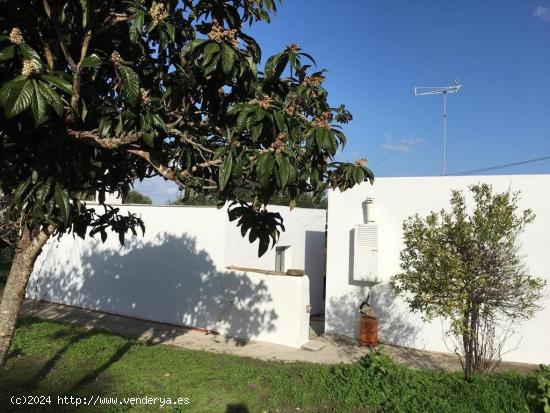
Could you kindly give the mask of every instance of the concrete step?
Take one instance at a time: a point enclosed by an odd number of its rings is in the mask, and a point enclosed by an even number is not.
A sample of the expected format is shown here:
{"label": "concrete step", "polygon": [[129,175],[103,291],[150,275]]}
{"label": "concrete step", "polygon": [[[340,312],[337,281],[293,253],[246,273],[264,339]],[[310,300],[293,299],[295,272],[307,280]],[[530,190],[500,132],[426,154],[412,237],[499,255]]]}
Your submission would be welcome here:
{"label": "concrete step", "polygon": [[300,347],[304,350],[315,352],[319,351],[325,347],[325,343],[320,342],[320,341],[311,340],[309,341]]}

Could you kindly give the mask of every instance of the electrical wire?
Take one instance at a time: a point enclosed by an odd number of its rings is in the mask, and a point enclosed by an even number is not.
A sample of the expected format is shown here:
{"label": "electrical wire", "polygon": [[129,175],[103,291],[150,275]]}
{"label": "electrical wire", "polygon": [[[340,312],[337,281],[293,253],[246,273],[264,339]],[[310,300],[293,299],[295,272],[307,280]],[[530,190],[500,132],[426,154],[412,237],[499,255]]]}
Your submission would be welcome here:
{"label": "electrical wire", "polygon": [[475,174],[485,172],[492,171],[504,168],[512,167],[546,160],[550,160],[550,155],[548,156],[541,157],[512,163],[497,165],[489,167],[472,170],[453,173],[447,174],[452,176],[467,175]]}

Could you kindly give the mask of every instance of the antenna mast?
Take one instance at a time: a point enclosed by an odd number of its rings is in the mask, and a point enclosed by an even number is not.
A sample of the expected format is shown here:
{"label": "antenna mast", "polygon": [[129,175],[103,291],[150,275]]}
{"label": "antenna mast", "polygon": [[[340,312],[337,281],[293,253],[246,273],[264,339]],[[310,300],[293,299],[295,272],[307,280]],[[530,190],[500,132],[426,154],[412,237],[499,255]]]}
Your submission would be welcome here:
{"label": "antenna mast", "polygon": [[443,176],[446,176],[446,157],[447,125],[447,94],[456,94],[461,89],[462,85],[456,78],[450,86],[444,87],[414,87],[414,95],[417,96],[432,95],[443,94]]}

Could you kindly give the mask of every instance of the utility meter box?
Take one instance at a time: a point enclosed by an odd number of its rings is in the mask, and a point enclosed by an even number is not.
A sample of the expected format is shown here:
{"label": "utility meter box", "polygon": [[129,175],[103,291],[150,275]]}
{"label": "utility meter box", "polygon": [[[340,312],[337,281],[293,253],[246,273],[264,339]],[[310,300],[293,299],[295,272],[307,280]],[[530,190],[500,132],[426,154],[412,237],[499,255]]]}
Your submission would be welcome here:
{"label": "utility meter box", "polygon": [[367,223],[354,226],[354,241],[353,252],[354,256],[353,281],[373,282],[378,280],[377,263],[378,248],[377,233],[377,225],[373,223]]}

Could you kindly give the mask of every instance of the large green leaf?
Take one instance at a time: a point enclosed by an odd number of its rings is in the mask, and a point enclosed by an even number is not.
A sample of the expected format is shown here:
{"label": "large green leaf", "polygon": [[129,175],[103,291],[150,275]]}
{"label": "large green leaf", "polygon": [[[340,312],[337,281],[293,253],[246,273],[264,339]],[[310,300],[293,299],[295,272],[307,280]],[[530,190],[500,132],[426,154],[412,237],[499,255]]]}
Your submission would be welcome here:
{"label": "large green leaf", "polygon": [[203,67],[207,67],[211,62],[214,55],[218,53],[220,49],[219,44],[215,42],[210,42],[212,43],[207,44],[204,49],[204,58],[202,63]]}
{"label": "large green leaf", "polygon": [[19,48],[24,59],[32,60],[33,62],[40,71],[44,71],[44,66],[38,53],[31,47],[26,43],[20,43]]}
{"label": "large green leaf", "polygon": [[227,44],[223,44],[222,47],[222,68],[223,72],[225,75],[229,75],[232,71],[233,68],[236,55],[234,50],[229,46]]}
{"label": "large green leaf", "polygon": [[150,133],[143,133],[141,138],[149,147],[153,148],[155,143],[154,140],[154,135]]}
{"label": "large green leaf", "polygon": [[150,111],[148,107],[146,111],[140,118],[141,131],[150,131],[152,126],[153,121],[151,112]]}
{"label": "large green leaf", "polygon": [[269,152],[264,152],[259,155],[256,167],[256,174],[259,182],[262,187],[266,187],[268,183],[274,166],[275,158],[272,152],[268,151]]}
{"label": "large green leaf", "polygon": [[67,225],[70,215],[70,201],[69,196],[66,190],[58,183],[57,183],[55,187],[54,194],[54,198],[58,208],[59,208],[64,224]]}
{"label": "large green leaf", "polygon": [[98,132],[101,138],[102,137],[106,137],[108,134],[112,125],[112,120],[108,117],[104,117],[100,119],[98,127]]}
{"label": "large green leaf", "polygon": [[143,32],[143,29],[145,14],[142,12],[135,14],[133,18],[130,22],[129,35],[130,33],[130,40],[135,44],[137,43],[140,36]]}
{"label": "large green leaf", "polygon": [[2,50],[1,52],[0,50],[0,61],[11,59],[14,55],[15,51],[15,45],[10,45]]}
{"label": "large green leaf", "polygon": [[40,125],[46,118],[47,106],[47,102],[40,90],[40,85],[39,87],[38,81],[33,79],[31,81],[34,89],[34,93],[32,98],[31,107],[36,126]]}
{"label": "large green leaf", "polygon": [[222,164],[219,169],[219,185],[221,190],[223,190],[227,184],[228,181],[231,175],[231,172],[233,163],[233,159],[231,154],[230,152]]}
{"label": "large green leaf", "polygon": [[171,41],[174,42],[175,40],[175,27],[171,24],[167,22],[163,25],[165,25],[166,32],[168,35]]}
{"label": "large green leaf", "polygon": [[272,76],[276,78],[279,78],[283,72],[288,63],[289,59],[288,55],[286,54],[282,54],[277,60],[276,58],[276,63],[273,72]]}
{"label": "large green leaf", "polygon": [[280,132],[284,132],[286,128],[285,125],[284,121],[284,117],[283,113],[279,111],[275,111],[274,114],[275,124],[276,122],[277,127]]}
{"label": "large green leaf", "polygon": [[206,39],[196,39],[188,43],[183,47],[182,52],[183,54],[187,54],[195,50],[198,46],[207,41],[209,41]]}
{"label": "large green leaf", "polygon": [[54,75],[46,74],[41,76],[41,80],[42,79],[55,86],[59,88],[66,93],[67,93],[72,96],[72,85],[69,81],[62,77]]}
{"label": "large green leaf", "polygon": [[85,100],[81,100],[82,107],[81,114],[81,119],[84,121],[86,121],[87,116],[88,112],[88,107],[87,109],[86,101]]}
{"label": "large green leaf", "polygon": [[8,96],[9,96],[11,89],[11,87],[15,84],[16,80],[10,80],[3,84],[1,88],[0,89],[0,106],[4,106]]}
{"label": "large green leaf", "polygon": [[289,59],[287,54],[283,53],[279,53],[270,57],[267,61],[265,67],[265,74],[268,79],[273,77],[278,78],[282,73],[287,64]]}
{"label": "large green leaf", "polygon": [[252,125],[250,129],[251,129],[251,140],[254,142],[256,142],[258,138],[261,134],[263,129],[263,122],[259,122]]}
{"label": "large green leaf", "polygon": [[326,134],[327,138],[326,138],[328,150],[331,155],[335,155],[337,151],[338,147],[337,141],[335,135],[332,130],[327,130]]}
{"label": "large green leaf", "polygon": [[259,237],[258,256],[260,257],[264,255],[267,251],[269,248],[269,237],[263,236],[264,237]]}
{"label": "large green leaf", "polygon": [[86,68],[88,67],[97,68],[101,65],[102,61],[102,60],[98,55],[94,53],[84,58],[81,63],[81,68]]}
{"label": "large green leaf", "polygon": [[25,110],[30,106],[34,92],[33,83],[28,79],[23,79],[15,82],[11,87],[5,102],[4,109],[6,117],[9,118],[16,116]]}
{"label": "large green leaf", "polygon": [[352,167],[351,172],[352,170],[351,177],[352,179],[351,186],[362,183],[363,182],[365,177],[365,173],[362,167]]}
{"label": "large green leaf", "polygon": [[279,175],[279,179],[281,188],[285,188],[289,180],[290,174],[290,168],[291,168],[289,160],[284,154],[280,153],[276,155],[276,160],[278,168]]}
{"label": "large green leaf", "polygon": [[13,194],[13,197],[16,203],[22,203],[24,195],[25,195],[32,182],[30,178],[21,182],[16,189]]}
{"label": "large green leaf", "polygon": [[49,196],[51,191],[51,185],[53,178],[51,175],[40,187],[36,192],[37,196],[36,197],[35,210],[39,210],[43,207],[44,203]]}
{"label": "large green leaf", "polygon": [[153,124],[164,131],[166,131],[166,125],[164,121],[160,115],[158,114],[154,114],[152,118],[153,122]]}
{"label": "large green leaf", "polygon": [[263,108],[259,107],[255,109],[255,115],[254,120],[257,121],[261,121],[266,116],[266,112]]}
{"label": "large green leaf", "polygon": [[120,74],[123,82],[122,86],[125,94],[126,99],[132,104],[136,102],[139,95],[139,79],[138,75],[134,70],[127,66],[119,65],[118,68]]}
{"label": "large green leaf", "polygon": [[49,85],[44,82],[39,80],[37,83],[38,89],[39,91],[50,106],[58,116],[62,116],[64,110],[64,106],[63,102],[61,98]]}
{"label": "large green leaf", "polygon": [[249,50],[252,52],[253,56],[253,62],[257,62],[261,61],[261,49],[259,45],[255,39],[242,32],[240,34],[239,32],[239,37],[245,41],[247,45]]}
{"label": "large green leaf", "polygon": [[248,116],[253,110],[250,108],[245,108],[239,112],[236,123],[236,130],[238,131],[242,131],[245,127]]}
{"label": "large green leaf", "polygon": [[219,61],[221,56],[220,53],[217,53],[216,55],[215,53],[210,63],[207,67],[203,68],[204,71],[203,72],[204,76],[207,76],[211,74],[218,66]]}
{"label": "large green leaf", "polygon": [[320,149],[329,150],[329,138],[328,134],[329,134],[328,130],[324,128],[318,127],[315,131],[315,136],[317,145]]}
{"label": "large green leaf", "polygon": [[268,78],[273,76],[274,69],[277,61],[282,55],[282,53],[278,53],[268,58],[268,59],[265,65],[265,74]]}

